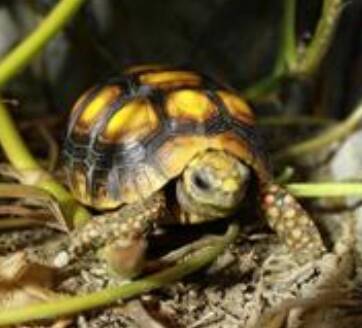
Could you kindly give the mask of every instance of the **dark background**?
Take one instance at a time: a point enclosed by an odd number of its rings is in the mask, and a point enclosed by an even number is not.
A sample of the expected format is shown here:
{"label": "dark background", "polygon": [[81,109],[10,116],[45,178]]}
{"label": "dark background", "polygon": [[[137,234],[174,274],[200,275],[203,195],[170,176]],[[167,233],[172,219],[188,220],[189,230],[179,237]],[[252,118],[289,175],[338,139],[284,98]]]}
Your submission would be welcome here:
{"label": "dark background", "polygon": [[[62,33],[53,40],[28,69],[9,84],[5,96],[19,100],[21,115],[31,116],[35,113],[66,112],[81,92],[99,80],[118,74],[129,64],[162,63],[191,66],[224,80],[240,91],[251,85],[270,72],[276,55],[282,14],[282,0],[151,0],[94,0],[88,2]],[[362,91],[362,32],[362,0],[345,1],[342,17],[330,51],[313,83],[306,81],[302,83],[289,80],[278,94],[278,101],[273,101],[271,113],[300,113],[341,118],[351,111]],[[0,55],[6,53],[32,30],[57,1],[45,0],[9,0],[0,2]],[[322,2],[315,0],[298,1],[297,22],[298,39],[301,46],[309,40],[319,17]],[[284,106],[283,98],[300,97],[309,99],[295,109]]]}

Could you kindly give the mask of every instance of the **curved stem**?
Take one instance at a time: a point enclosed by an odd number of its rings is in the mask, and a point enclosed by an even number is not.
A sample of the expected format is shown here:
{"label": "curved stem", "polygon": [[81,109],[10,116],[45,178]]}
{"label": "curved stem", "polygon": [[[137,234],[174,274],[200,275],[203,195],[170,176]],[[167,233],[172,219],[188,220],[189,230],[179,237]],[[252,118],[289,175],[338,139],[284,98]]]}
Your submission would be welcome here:
{"label": "curved stem", "polygon": [[[109,304],[117,300],[126,299],[154,289],[162,287],[200,269],[214,260],[217,256],[221,254],[226,247],[235,240],[239,232],[239,224],[235,222],[230,224],[227,232],[224,237],[205,247],[186,258],[181,262],[172,267],[138,280],[112,288],[108,288],[101,291],[89,294],[71,297],[63,297],[51,302],[33,305],[17,309],[11,309],[6,311],[0,312],[0,325],[5,325],[16,324],[33,320],[58,317],[63,315],[67,315]],[[308,197],[333,196],[362,195],[362,183],[321,183],[303,184],[297,183],[287,185],[287,188],[297,196]]]}
{"label": "curved stem", "polygon": [[264,98],[274,91],[280,86],[280,82],[288,76],[294,76],[302,79],[308,76],[312,76],[316,72],[327,52],[329,48],[340,17],[343,0],[324,0],[322,13],[317,26],[316,31],[311,41],[298,59],[295,30],[296,0],[284,0],[284,13],[281,26],[281,41],[279,45],[278,54],[273,70],[270,74],[242,92],[247,99],[254,101]]}
{"label": "curved stem", "polygon": [[235,240],[239,232],[239,224],[235,223],[231,223],[224,237],[217,241],[211,246],[207,246],[189,256],[179,263],[172,267],[138,280],[115,287],[105,289],[101,291],[84,295],[69,297],[63,297],[47,303],[38,304],[16,309],[11,309],[0,312],[0,325],[5,325],[16,324],[33,320],[58,317],[63,315],[67,315],[109,304],[117,300],[121,300],[136,296],[154,289],[159,288],[178,280],[193,272],[197,271],[214,260],[217,256],[221,254],[227,246]]}
{"label": "curved stem", "polygon": [[43,189],[47,191],[57,199],[67,222],[68,227],[72,227],[74,224],[78,225],[90,218],[90,215],[86,209],[78,204],[69,192],[46,172],[32,155],[26,146],[5,106],[0,102],[0,120],[1,124],[0,135],[0,144],[6,156],[10,162],[21,174],[24,184],[33,185]]}
{"label": "curved stem", "polygon": [[[29,151],[17,130],[15,125],[3,103],[0,100],[0,120],[1,124],[0,135],[0,143],[7,157],[13,166],[23,175],[25,184],[35,185],[51,193],[57,199],[70,226],[75,222],[83,222],[91,217],[87,210],[78,204],[70,194],[43,169]],[[41,23],[31,35],[30,35],[3,59],[0,65],[0,88],[29,62],[44,46],[71,18],[86,0],[62,0]]]}
{"label": "curved stem", "polygon": [[27,170],[40,170],[41,168],[38,163],[29,151],[17,130],[14,122],[8,112],[7,108],[0,102],[0,120],[1,124],[0,135],[0,143],[6,156],[15,168],[20,171]]}
{"label": "curved stem", "polygon": [[242,96],[251,101],[254,101],[264,97],[269,94],[274,90],[279,87],[280,84],[283,78],[279,75],[275,75],[271,74],[271,75],[264,78],[256,82],[256,83],[249,87],[241,91]]}
{"label": "curved stem", "polygon": [[276,115],[268,116],[259,118],[257,122],[258,126],[264,126],[271,127],[278,126],[276,127],[285,126],[302,125],[311,126],[315,125],[318,126],[329,127],[336,123],[336,120],[324,117],[304,116],[300,115],[296,116]]}
{"label": "curved stem", "polygon": [[283,74],[296,62],[296,35],[295,28],[296,6],[296,0],[283,0],[283,17],[281,25],[280,40],[278,55],[275,63],[274,70],[274,75],[278,75]]}
{"label": "curved stem", "polygon": [[31,35],[30,35],[5,57],[0,63],[0,88],[26,65],[43,47],[71,18],[85,1],[86,0],[62,0],[41,23]]}
{"label": "curved stem", "polygon": [[362,120],[362,100],[357,106],[356,110],[354,110],[350,116],[344,121],[332,127],[318,136],[312,138],[300,143],[293,145],[282,151],[276,154],[272,157],[276,160],[284,160],[301,156],[305,155],[318,150],[322,147],[332,143],[338,141],[347,136],[355,129]]}
{"label": "curved stem", "polygon": [[341,14],[343,0],[324,0],[321,17],[319,21],[313,38],[304,53],[303,53],[299,63],[292,69],[291,73],[293,74],[310,76],[316,72],[327,52],[329,48]]}
{"label": "curved stem", "polygon": [[296,12],[296,0],[283,0],[283,14],[282,21],[280,25],[280,39],[277,57],[272,71],[270,75],[258,81],[250,87],[242,91],[242,95],[246,98],[252,101],[263,97],[279,87],[280,83],[290,67],[293,66],[296,60],[295,20]]}

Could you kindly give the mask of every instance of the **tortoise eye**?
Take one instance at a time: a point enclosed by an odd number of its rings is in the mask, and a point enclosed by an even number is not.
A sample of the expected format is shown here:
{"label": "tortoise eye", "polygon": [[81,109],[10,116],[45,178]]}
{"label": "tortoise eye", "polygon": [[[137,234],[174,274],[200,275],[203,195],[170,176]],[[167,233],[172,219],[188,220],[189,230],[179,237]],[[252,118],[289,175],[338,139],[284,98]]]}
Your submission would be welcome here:
{"label": "tortoise eye", "polygon": [[192,177],[192,183],[199,189],[203,191],[207,191],[211,189],[211,187],[210,183],[206,177],[202,174],[199,172],[195,173],[194,173]]}

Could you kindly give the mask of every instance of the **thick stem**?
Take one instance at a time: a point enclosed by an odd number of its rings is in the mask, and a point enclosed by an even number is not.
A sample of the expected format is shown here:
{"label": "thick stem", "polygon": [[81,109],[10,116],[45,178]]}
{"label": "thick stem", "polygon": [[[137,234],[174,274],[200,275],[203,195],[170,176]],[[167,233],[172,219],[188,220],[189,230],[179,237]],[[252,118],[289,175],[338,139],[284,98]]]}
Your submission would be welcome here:
{"label": "thick stem", "polygon": [[127,299],[166,285],[181,279],[187,275],[200,269],[213,261],[216,257],[222,253],[227,246],[235,240],[238,235],[239,227],[238,223],[231,223],[224,237],[217,241],[211,246],[207,246],[189,256],[179,263],[172,267],[138,280],[115,287],[105,289],[101,291],[89,294],[71,297],[63,297],[47,303],[38,304],[16,309],[12,309],[0,312],[0,324],[1,326],[48,318],[52,318],[75,313],[106,305],[119,300]]}
{"label": "thick stem", "polygon": [[256,100],[268,94],[279,87],[282,77],[287,74],[288,69],[295,63],[296,59],[295,21],[296,11],[296,0],[284,0],[283,5],[283,15],[280,27],[280,39],[277,57],[271,74],[257,82],[249,88],[242,91],[242,95],[249,100]]}
{"label": "thick stem", "polygon": [[337,197],[358,196],[362,196],[362,183],[350,183],[326,182],[324,183],[297,183],[289,184],[286,186],[288,190],[296,196],[305,198],[312,197]]}
{"label": "thick stem", "polygon": [[300,59],[299,63],[292,68],[291,74],[302,76],[310,76],[314,75],[326,54],[329,48],[337,26],[342,9],[343,0],[324,0],[322,11],[322,15],[319,21],[313,38]]}
{"label": "thick stem", "polygon": [[279,87],[281,80],[281,76],[277,75],[270,75],[259,81],[258,81],[250,87],[245,89],[246,90],[241,91],[242,96],[251,101],[254,101],[264,97]]}
{"label": "thick stem", "polygon": [[90,216],[86,209],[79,205],[68,191],[56,181],[43,169],[32,155],[26,146],[6,108],[0,101],[0,120],[1,124],[0,135],[0,144],[8,160],[21,175],[23,184],[34,185],[47,191],[58,201],[69,227],[87,220],[91,217]]}
{"label": "thick stem", "polygon": [[8,159],[13,165],[16,169],[20,171],[29,170],[40,170],[41,168],[26,146],[17,130],[15,125],[5,106],[4,106],[0,100],[0,120],[1,124],[0,135],[0,143]]}
{"label": "thick stem", "polygon": [[276,154],[272,157],[276,160],[284,160],[297,157],[303,156],[311,153],[317,151],[323,147],[334,142],[339,141],[349,135],[358,125],[362,120],[362,100],[357,107],[347,119],[324,132],[317,136],[300,143],[293,145],[282,151]]}
{"label": "thick stem", "polygon": [[86,0],[62,0],[32,33],[3,59],[0,63],[0,88],[4,86],[6,82],[19,72],[22,68],[26,66],[29,62],[44,46],[71,18],[85,1]]}
{"label": "thick stem", "polygon": [[241,93],[248,99],[254,101],[265,98],[271,93],[278,89],[282,80],[289,76],[293,76],[302,79],[314,75],[326,54],[330,46],[342,9],[342,0],[324,0],[322,14],[317,26],[316,31],[311,41],[299,58],[297,55],[297,49],[295,29],[296,0],[284,0],[284,13],[281,26],[282,31],[278,54],[274,67],[270,75],[262,79]]}
{"label": "thick stem", "polygon": [[280,27],[280,39],[277,57],[271,74],[257,82],[249,88],[242,91],[242,95],[246,98],[252,101],[267,95],[278,87],[282,79],[281,77],[285,74],[289,66],[295,61],[296,57],[295,23],[296,0],[284,0],[283,5],[283,15]]}
{"label": "thick stem", "polygon": [[[11,163],[24,176],[24,183],[37,186],[51,193],[58,201],[70,226],[76,221],[83,221],[88,219],[90,215],[84,208],[78,205],[72,196],[45,171],[41,167],[29,151],[17,130],[14,123],[2,102],[0,100],[0,120],[1,124],[0,135],[0,143],[7,157]],[[41,23],[31,35],[30,35],[5,57],[0,64],[0,88],[29,62],[45,45],[71,18],[86,0],[62,0]]]}
{"label": "thick stem", "polygon": [[296,4],[296,0],[284,0],[283,4],[283,17],[281,25],[280,40],[279,50],[274,69],[274,75],[278,76],[285,73],[296,61],[296,34],[295,30]]}

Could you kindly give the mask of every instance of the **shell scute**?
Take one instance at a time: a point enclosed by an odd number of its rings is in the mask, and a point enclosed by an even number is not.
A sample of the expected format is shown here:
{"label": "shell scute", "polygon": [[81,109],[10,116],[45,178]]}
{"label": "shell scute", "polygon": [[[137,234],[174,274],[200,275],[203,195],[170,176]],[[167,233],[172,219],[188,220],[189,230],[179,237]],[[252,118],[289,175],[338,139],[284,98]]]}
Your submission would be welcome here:
{"label": "shell scute", "polygon": [[109,106],[114,102],[122,95],[123,91],[119,86],[113,85],[109,85],[102,88],[98,91],[93,94],[92,89],[81,97],[75,105],[72,113],[76,118],[75,124],[74,128],[77,133],[83,134],[87,134],[97,121],[104,113]]}
{"label": "shell scute", "polygon": [[169,117],[178,120],[188,122],[192,122],[203,123],[210,119],[214,118],[218,115],[218,111],[215,103],[212,102],[205,93],[199,90],[185,89],[174,91],[168,94],[166,99],[165,108]]}
{"label": "shell scute", "polygon": [[139,76],[139,80],[141,84],[148,85],[157,88],[167,90],[174,88],[188,86],[199,86],[202,80],[202,79],[199,75],[195,73],[190,71],[176,70],[166,70],[162,71],[150,72],[141,73]]}
{"label": "shell scute", "polygon": [[147,198],[181,173],[195,155],[208,149],[224,150],[234,155],[251,167],[262,182],[270,179],[269,170],[255,126],[253,113],[248,105],[234,93],[192,71],[166,68],[146,67],[128,71],[124,76],[91,89],[77,102],[71,114],[65,149],[65,157],[70,186],[74,194],[81,202],[100,209],[117,207],[123,204],[140,201]]}
{"label": "shell scute", "polygon": [[101,135],[102,140],[107,143],[129,144],[140,141],[156,130],[159,124],[159,119],[156,114],[152,105],[148,99],[143,98],[132,100],[117,110],[108,121]]}
{"label": "shell scute", "polygon": [[254,115],[251,109],[247,103],[241,98],[235,94],[224,90],[220,90],[216,92],[223,102],[227,110],[232,117],[243,124],[247,124],[251,125],[255,123]]}

